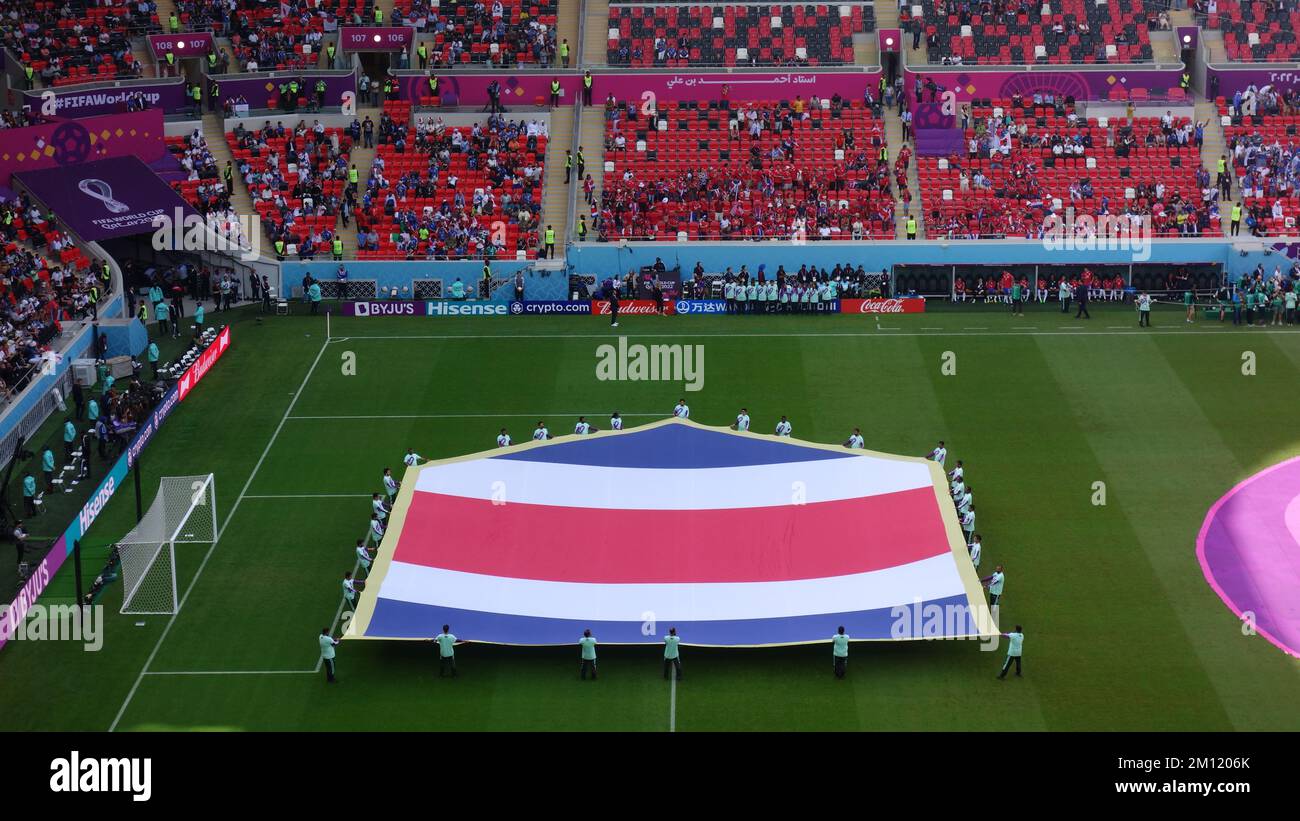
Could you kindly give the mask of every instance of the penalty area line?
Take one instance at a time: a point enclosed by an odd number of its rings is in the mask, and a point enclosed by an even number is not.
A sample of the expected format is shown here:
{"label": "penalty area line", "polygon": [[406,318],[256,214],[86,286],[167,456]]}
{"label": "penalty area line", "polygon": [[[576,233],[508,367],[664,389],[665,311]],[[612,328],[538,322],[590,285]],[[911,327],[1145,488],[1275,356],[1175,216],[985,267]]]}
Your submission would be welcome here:
{"label": "penalty area line", "polygon": [[311,670],[207,670],[205,671],[147,671],[144,675],[155,676],[197,676],[220,675],[311,675],[317,671]]}
{"label": "penalty area line", "polygon": [[323,342],[316,356],[286,409],[283,416],[254,466],[238,497],[217,532],[216,537],[208,549],[173,613],[155,643],[140,672],[108,729],[110,733],[115,732],[150,667],[206,567],[222,535],[234,516],[275,443],[291,413],[325,352],[328,342]]}

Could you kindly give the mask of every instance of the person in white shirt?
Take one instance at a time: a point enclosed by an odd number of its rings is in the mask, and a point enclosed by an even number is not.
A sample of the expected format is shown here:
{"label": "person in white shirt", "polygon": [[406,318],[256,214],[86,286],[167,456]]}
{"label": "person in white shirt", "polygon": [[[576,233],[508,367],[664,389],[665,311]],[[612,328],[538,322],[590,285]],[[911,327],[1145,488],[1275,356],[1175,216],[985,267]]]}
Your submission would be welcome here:
{"label": "person in white shirt", "polygon": [[356,545],[357,561],[368,577],[371,565],[374,555],[367,546],[364,539],[358,539]]}
{"label": "person in white shirt", "polygon": [[[507,429],[503,427],[500,432],[497,438],[497,445],[501,448],[508,447],[512,444],[512,440],[508,433]],[[534,439],[540,438],[535,435]]]}
{"label": "person in white shirt", "polygon": [[975,524],[975,511],[972,504],[961,516],[960,523],[968,544],[972,541]]}
{"label": "person in white shirt", "polygon": [[381,544],[385,530],[382,522],[377,515],[372,513],[369,531],[367,537],[367,545],[372,539],[377,547]]}
{"label": "person in white shirt", "polygon": [[937,462],[942,466],[944,463],[946,458],[947,452],[944,441],[941,440],[936,448],[931,451],[926,457]]}
{"label": "person in white shirt", "polygon": [[389,510],[382,499],[379,493],[372,494],[372,510],[381,522],[386,520]]}
{"label": "person in white shirt", "polygon": [[383,474],[383,483],[390,503],[396,495],[400,486],[393,476],[390,468],[385,468]]}
{"label": "person in white shirt", "polygon": [[751,421],[746,408],[742,408],[736,418],[735,423],[731,426],[733,430],[744,431],[749,431]]}
{"label": "person in white shirt", "polygon": [[955,481],[964,478],[964,465],[962,460],[957,460],[955,468],[947,474],[951,481]]}
{"label": "person in white shirt", "polygon": [[612,430],[619,431],[623,429],[623,420],[618,412],[613,412],[610,421],[610,429]]}
{"label": "person in white shirt", "polygon": [[791,435],[792,431],[792,426],[787,417],[783,415],[775,428],[775,434],[779,436],[783,436],[787,437]]}
{"label": "person in white shirt", "polygon": [[588,435],[592,430],[591,425],[585,420],[585,416],[580,416],[575,426],[574,433],[577,435]]}
{"label": "person in white shirt", "polygon": [[956,478],[950,485],[950,495],[958,500],[965,491],[965,484],[963,478]]}
{"label": "person in white shirt", "polygon": [[357,592],[354,580],[353,580],[351,571],[346,571],[343,578],[342,585],[343,595],[346,603],[349,610],[355,610],[355,604]]}
{"label": "person in white shirt", "polygon": [[982,551],[982,537],[979,533],[973,535],[973,540],[968,546],[971,560],[974,568],[978,569],[980,563]]}
{"label": "person in white shirt", "polygon": [[533,435],[533,440],[538,441],[550,439],[551,436],[543,421],[539,421]]}
{"label": "person in white shirt", "polygon": [[844,444],[844,447],[852,449],[864,449],[864,439],[861,434],[859,428],[854,428],[852,433],[848,439]]}
{"label": "person in white shirt", "polygon": [[689,408],[688,406],[684,399],[679,399],[679,401],[673,410],[673,416],[677,418],[689,418],[690,414]]}
{"label": "person in white shirt", "polygon": [[961,495],[955,498],[958,513],[964,513],[969,510],[973,503],[973,496],[971,488],[967,485]]}
{"label": "person in white shirt", "polygon": [[423,457],[418,454],[412,449],[408,449],[407,454],[404,456],[403,461],[406,466],[410,467],[418,465],[422,461],[426,461]]}

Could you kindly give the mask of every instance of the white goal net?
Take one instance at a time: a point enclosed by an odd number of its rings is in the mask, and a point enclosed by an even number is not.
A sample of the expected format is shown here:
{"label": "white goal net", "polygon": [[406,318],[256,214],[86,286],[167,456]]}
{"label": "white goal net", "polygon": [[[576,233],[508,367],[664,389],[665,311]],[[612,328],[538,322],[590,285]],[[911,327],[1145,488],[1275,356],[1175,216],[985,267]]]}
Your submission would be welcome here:
{"label": "white goal net", "polygon": [[162,477],[154,500],[142,519],[118,544],[124,590],[121,614],[175,614],[178,609],[175,544],[212,543],[218,538],[214,476],[209,474],[201,476]]}

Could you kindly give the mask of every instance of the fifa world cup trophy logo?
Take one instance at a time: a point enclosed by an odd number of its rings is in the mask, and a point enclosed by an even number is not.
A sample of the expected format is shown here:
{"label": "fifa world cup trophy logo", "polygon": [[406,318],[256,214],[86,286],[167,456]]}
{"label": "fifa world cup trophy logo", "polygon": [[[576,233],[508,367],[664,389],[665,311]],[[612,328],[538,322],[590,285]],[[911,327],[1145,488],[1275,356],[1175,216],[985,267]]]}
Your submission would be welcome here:
{"label": "fifa world cup trophy logo", "polygon": [[99,179],[92,178],[80,180],[78,187],[81,192],[94,199],[101,201],[107,210],[113,213],[119,214],[129,211],[129,206],[114,198],[111,186],[106,182]]}

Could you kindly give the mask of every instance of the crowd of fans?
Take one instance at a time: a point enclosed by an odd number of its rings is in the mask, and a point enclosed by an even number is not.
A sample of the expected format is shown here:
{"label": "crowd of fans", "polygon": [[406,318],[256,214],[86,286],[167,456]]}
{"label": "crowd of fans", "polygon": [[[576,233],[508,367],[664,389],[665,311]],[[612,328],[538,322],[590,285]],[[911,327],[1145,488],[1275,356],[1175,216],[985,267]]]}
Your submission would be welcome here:
{"label": "crowd of fans", "polygon": [[49,352],[49,344],[62,330],[61,322],[96,316],[97,300],[102,290],[84,257],[50,215],[43,213],[22,193],[14,200],[0,203],[0,233],[4,240],[3,258],[0,262],[0,393],[6,397],[25,386]]}
{"label": "crowd of fans", "polygon": [[906,175],[911,156],[906,150],[890,162],[881,124],[865,101],[847,101],[836,95],[830,99],[733,103],[725,101],[680,107],[674,102],[645,115],[636,105],[606,102],[606,169],[601,197],[589,206],[597,235],[607,239],[676,239],[681,232],[692,238],[730,239],[737,238],[857,239],[894,236],[894,190],[907,197]]}
{"label": "crowd of fans", "polygon": [[424,0],[398,0],[394,5],[393,25],[410,25],[415,27],[427,52],[419,67],[455,65],[465,63],[485,63],[497,65],[534,64],[549,65],[554,61],[560,48],[556,38],[556,0],[527,3],[522,0],[450,0],[443,2]]}
{"label": "crowd of fans", "polygon": [[437,117],[418,127],[390,118],[386,111],[378,130],[378,149],[357,213],[359,251],[411,258],[493,257],[518,251],[535,252],[538,247],[538,224],[541,207],[547,131],[544,121],[509,120],[496,113],[471,126],[447,126]]}
{"label": "crowd of fans", "polygon": [[25,71],[31,71],[30,86],[38,76],[45,85],[58,85],[141,75],[143,68],[132,53],[130,39],[133,34],[159,30],[155,5],[152,1],[114,5],[68,0],[61,2],[38,2],[34,0],[5,0],[0,19],[0,43],[18,57]]}
{"label": "crowd of fans", "polygon": [[1242,206],[1240,229],[1251,235],[1264,236],[1292,233],[1300,216],[1300,93],[1294,89],[1283,90],[1269,85],[1258,87],[1252,85],[1235,93],[1231,99],[1217,101],[1219,115],[1230,117],[1231,124],[1224,128],[1231,170],[1230,178],[1221,180],[1220,185],[1227,192],[1235,182]]}

